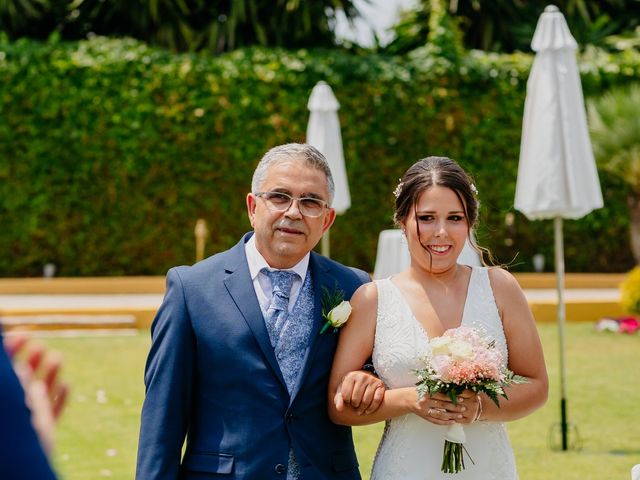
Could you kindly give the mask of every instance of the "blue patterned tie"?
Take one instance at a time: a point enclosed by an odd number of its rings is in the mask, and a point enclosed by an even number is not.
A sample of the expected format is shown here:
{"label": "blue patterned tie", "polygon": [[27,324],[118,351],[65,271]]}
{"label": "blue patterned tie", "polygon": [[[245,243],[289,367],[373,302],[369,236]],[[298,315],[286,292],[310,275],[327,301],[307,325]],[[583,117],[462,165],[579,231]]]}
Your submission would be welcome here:
{"label": "blue patterned tie", "polygon": [[[269,335],[272,346],[276,352],[276,356],[281,367],[289,392],[291,392],[294,386],[294,379],[297,378],[298,370],[292,372],[291,365],[292,357],[285,355],[284,357],[280,355],[281,351],[278,345],[281,334],[287,322],[289,298],[292,286],[295,278],[299,277],[296,273],[289,271],[275,270],[271,271],[264,267],[261,272],[265,274],[270,278],[272,285],[272,298],[265,315],[265,322]],[[286,480],[302,480],[300,468],[293,450],[290,446],[289,453],[289,459]],[[296,335],[292,335],[293,340],[297,342],[299,340]]]}
{"label": "blue patterned tie", "polygon": [[265,320],[273,348],[277,345],[282,329],[285,324],[288,313],[289,296],[294,280],[298,275],[294,272],[279,270],[270,271],[264,267],[261,271],[267,275],[271,280],[272,286],[272,298],[266,313]]}

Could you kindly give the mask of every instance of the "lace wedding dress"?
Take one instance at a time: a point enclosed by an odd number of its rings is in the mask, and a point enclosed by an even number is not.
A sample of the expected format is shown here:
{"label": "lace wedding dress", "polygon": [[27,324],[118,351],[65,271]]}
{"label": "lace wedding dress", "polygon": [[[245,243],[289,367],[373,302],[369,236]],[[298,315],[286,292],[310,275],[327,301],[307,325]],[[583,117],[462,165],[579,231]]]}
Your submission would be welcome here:
{"label": "lace wedding dress", "polygon": [[[375,458],[371,476],[372,480],[432,480],[436,479],[511,480],[517,479],[514,457],[504,424],[497,422],[478,422],[464,426],[467,441],[465,447],[470,456],[465,456],[465,469],[455,475],[440,472],[446,426],[435,425],[413,414],[409,414],[388,421]],[[377,324],[372,358],[377,373],[389,389],[412,386],[417,382],[413,371],[421,366],[420,360],[429,350],[427,334],[415,317],[399,289],[388,279],[376,281],[378,292],[378,305]],[[507,356],[506,341],[490,284],[487,269],[483,267],[474,267],[471,274],[462,321],[463,325],[477,328],[485,335],[494,339],[506,362]]]}

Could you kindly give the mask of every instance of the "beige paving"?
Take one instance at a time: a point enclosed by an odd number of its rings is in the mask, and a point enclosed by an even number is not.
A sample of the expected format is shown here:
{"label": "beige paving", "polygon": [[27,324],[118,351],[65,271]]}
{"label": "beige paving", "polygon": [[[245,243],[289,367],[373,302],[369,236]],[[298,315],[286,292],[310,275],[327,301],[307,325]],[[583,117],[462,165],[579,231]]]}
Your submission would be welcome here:
{"label": "beige paving", "polygon": [[[106,329],[148,328],[163,298],[162,293],[108,294],[0,294],[0,323],[4,324],[6,330],[17,329],[81,329],[85,328]],[[622,314],[619,305],[619,290],[615,288],[569,288],[564,291],[567,321],[595,321],[604,316],[618,316]],[[557,317],[557,290],[549,288],[524,289],[527,299],[538,322],[555,322]]]}

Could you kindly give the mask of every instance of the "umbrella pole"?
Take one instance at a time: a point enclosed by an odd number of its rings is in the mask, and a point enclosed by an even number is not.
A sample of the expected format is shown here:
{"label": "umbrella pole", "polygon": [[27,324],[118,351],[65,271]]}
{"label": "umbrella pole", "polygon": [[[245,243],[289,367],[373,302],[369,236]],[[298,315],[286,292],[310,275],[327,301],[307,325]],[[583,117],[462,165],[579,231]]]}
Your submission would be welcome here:
{"label": "umbrella pole", "polygon": [[321,254],[326,257],[330,258],[330,230],[327,230],[324,234],[321,239]]}
{"label": "umbrella pole", "polygon": [[557,314],[559,333],[559,362],[560,370],[561,404],[560,403],[561,412],[562,450],[568,451],[566,399],[565,370],[564,357],[565,347],[564,340],[565,306],[563,295],[564,291],[564,269],[565,271],[564,260],[563,231],[563,221],[561,217],[555,217],[554,222],[555,252],[556,276],[558,300],[557,309]]}

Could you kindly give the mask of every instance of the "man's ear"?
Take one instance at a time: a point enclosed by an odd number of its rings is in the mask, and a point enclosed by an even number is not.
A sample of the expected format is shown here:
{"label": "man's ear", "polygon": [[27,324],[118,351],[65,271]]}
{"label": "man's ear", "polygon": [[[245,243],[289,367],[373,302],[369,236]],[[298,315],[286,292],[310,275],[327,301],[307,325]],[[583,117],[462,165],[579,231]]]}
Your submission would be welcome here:
{"label": "man's ear", "polygon": [[335,220],[336,216],[336,214],[335,209],[331,208],[329,208],[324,220],[323,225],[323,234],[331,227]]}
{"label": "man's ear", "polygon": [[250,221],[251,226],[254,227],[254,222],[256,206],[257,206],[256,197],[252,194],[254,193],[248,193],[246,199],[247,210]]}

